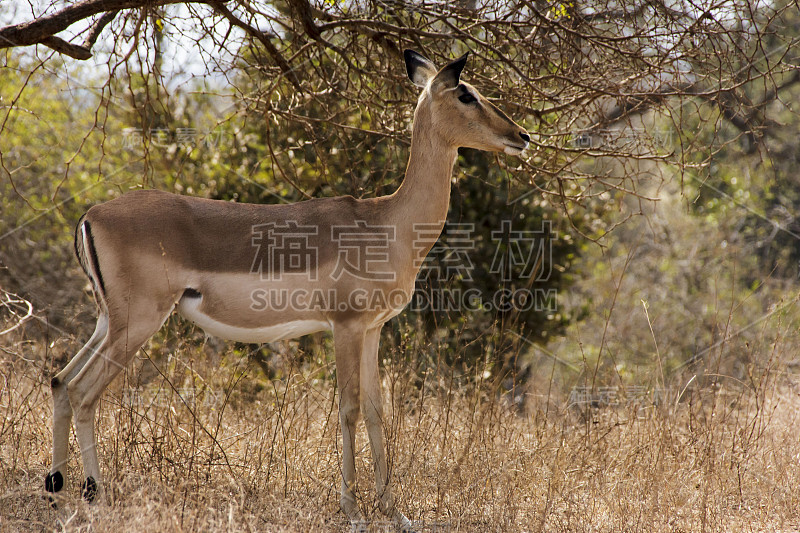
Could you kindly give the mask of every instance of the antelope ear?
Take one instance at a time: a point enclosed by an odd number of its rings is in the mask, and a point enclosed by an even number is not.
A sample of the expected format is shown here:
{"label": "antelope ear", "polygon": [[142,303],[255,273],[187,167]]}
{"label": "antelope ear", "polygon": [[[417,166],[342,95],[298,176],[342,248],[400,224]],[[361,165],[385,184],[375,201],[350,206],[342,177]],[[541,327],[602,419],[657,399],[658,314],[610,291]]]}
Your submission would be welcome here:
{"label": "antelope ear", "polygon": [[404,50],[404,56],[408,78],[415,84],[420,87],[426,87],[430,79],[436,76],[437,70],[434,64],[429,60],[420,54],[412,50]]}
{"label": "antelope ear", "polygon": [[439,88],[452,89],[458,86],[460,79],[460,75],[466,63],[469,53],[468,51],[464,55],[448,64],[437,73],[434,79],[433,84]]}

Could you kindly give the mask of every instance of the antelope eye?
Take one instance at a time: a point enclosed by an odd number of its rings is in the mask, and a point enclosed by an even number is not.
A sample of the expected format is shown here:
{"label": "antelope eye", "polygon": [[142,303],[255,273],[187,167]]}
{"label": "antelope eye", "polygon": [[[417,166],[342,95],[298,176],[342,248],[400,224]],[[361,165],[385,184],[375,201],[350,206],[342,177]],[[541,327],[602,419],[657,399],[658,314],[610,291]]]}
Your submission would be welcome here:
{"label": "antelope eye", "polygon": [[468,104],[472,103],[477,101],[475,97],[470,93],[469,92],[465,92],[465,93],[459,96],[458,98],[461,103]]}

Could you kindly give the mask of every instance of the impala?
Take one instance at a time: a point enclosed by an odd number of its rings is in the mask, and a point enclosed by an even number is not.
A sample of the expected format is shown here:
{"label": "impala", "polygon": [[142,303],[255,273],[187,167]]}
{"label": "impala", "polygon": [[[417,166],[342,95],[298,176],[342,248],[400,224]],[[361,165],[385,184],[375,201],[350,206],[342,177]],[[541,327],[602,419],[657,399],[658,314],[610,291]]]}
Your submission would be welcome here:
{"label": "impala", "polygon": [[395,507],[384,448],[382,394],[377,359],[381,325],[402,311],[411,298],[420,265],[443,229],[448,209],[451,176],[459,146],[519,155],[530,144],[528,134],[470,85],[459,80],[467,54],[438,70],[430,60],[408,49],[404,53],[408,78],[422,89],[414,115],[410,155],[403,184],[391,195],[360,200],[349,196],[310,200],[288,205],[252,205],[187,197],[154,190],[135,191],[89,209],[78,223],[75,239],[76,254],[92,286],[99,313],[94,335],[53,380],[53,463],[44,483],[47,491],[55,493],[63,488],[72,413],[85,471],[81,491],[85,500],[94,501],[101,486],[94,427],[96,408],[104,389],[175,310],[210,334],[242,342],[265,343],[325,330],[333,331],[342,440],[341,508],[352,522],[363,518],[355,497],[354,441],[357,418],[363,414],[372,451],[379,508],[403,531],[412,528],[408,519]]}

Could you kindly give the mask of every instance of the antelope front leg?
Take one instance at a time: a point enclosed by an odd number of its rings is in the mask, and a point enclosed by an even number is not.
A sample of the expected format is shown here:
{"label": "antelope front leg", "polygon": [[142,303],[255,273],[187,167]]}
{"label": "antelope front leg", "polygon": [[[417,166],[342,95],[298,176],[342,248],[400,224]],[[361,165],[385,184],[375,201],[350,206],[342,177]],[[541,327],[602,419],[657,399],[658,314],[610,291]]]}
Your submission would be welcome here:
{"label": "antelope front leg", "polygon": [[340,505],[349,520],[354,523],[363,523],[364,519],[355,497],[356,480],[355,461],[354,457],[356,424],[359,414],[359,370],[361,354],[364,343],[364,328],[357,325],[350,326],[337,324],[334,329],[334,339],[337,376],[337,383],[340,395],[339,406],[339,412],[342,435],[342,481]]}
{"label": "antelope front leg", "polygon": [[383,431],[384,429],[383,406],[378,360],[378,351],[381,325],[367,331],[361,359],[360,374],[360,381],[362,389],[361,402],[361,408],[364,416],[373,457],[375,473],[376,493],[380,503],[380,510],[394,521],[399,530],[406,532],[412,531],[412,526],[409,520],[396,508],[390,482],[387,461],[385,452]]}

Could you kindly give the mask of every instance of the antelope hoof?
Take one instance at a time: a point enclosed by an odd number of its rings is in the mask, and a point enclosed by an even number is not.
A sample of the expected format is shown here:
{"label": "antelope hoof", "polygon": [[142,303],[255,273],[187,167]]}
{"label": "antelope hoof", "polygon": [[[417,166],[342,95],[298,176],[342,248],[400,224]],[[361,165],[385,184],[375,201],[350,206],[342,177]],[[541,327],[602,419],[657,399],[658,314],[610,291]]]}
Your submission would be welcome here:
{"label": "antelope hoof", "polygon": [[55,509],[59,508],[56,501],[52,494],[60,491],[63,487],[63,477],[59,471],[47,474],[45,478],[45,490],[49,493],[46,497],[51,508]]}
{"label": "antelope hoof", "polygon": [[61,491],[63,487],[63,477],[59,470],[53,473],[48,473],[45,479],[45,488],[47,492],[54,493]]}
{"label": "antelope hoof", "polygon": [[91,503],[94,501],[97,494],[98,488],[97,483],[93,477],[89,476],[86,480],[81,486],[81,493],[83,498],[86,502]]}

